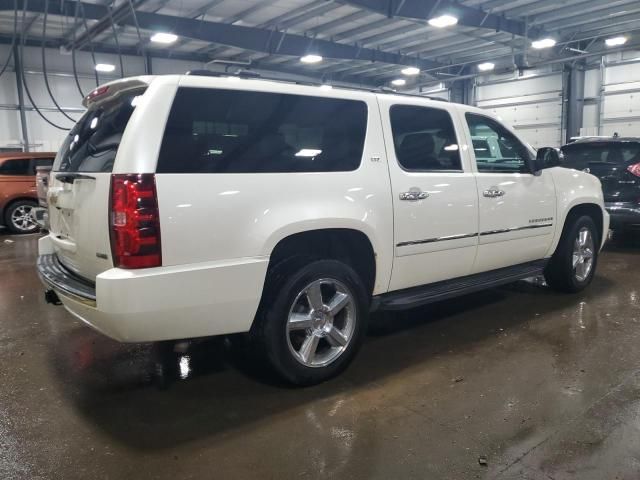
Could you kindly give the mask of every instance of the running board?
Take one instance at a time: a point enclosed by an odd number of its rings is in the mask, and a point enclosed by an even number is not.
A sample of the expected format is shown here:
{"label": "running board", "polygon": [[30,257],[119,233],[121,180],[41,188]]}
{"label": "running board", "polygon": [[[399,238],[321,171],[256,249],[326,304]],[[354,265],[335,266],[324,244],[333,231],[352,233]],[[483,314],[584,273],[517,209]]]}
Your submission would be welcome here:
{"label": "running board", "polygon": [[373,297],[372,310],[402,310],[424,305],[499,286],[542,274],[548,260],[544,259],[518,265],[444,281],[397,291],[391,292]]}

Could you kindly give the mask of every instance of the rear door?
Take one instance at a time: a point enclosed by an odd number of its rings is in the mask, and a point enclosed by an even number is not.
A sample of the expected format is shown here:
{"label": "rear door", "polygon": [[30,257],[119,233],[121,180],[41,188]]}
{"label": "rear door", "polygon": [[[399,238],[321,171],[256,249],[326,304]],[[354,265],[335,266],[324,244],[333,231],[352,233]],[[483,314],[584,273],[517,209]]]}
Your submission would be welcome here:
{"label": "rear door", "polygon": [[637,202],[640,197],[640,178],[629,171],[629,167],[640,163],[640,143],[618,141],[620,142],[595,142],[575,143],[567,145],[562,148],[565,157],[563,163],[565,167],[588,172],[598,177],[601,181],[605,202]]}
{"label": "rear door", "polygon": [[141,82],[122,82],[117,87],[109,88],[91,102],[88,110],[70,132],[54,161],[47,197],[49,206],[50,236],[59,260],[68,268],[80,276],[92,280],[101,272],[112,267],[108,221],[111,173],[122,136],[136,105],[136,99],[144,93],[146,86],[140,86]]}
{"label": "rear door", "polygon": [[394,233],[395,255],[390,290],[396,290],[468,275],[473,264],[478,242],[478,201],[475,178],[461,160],[458,132],[448,104],[418,105],[391,97],[380,97],[379,101],[382,110],[387,152],[392,186],[394,213]]}

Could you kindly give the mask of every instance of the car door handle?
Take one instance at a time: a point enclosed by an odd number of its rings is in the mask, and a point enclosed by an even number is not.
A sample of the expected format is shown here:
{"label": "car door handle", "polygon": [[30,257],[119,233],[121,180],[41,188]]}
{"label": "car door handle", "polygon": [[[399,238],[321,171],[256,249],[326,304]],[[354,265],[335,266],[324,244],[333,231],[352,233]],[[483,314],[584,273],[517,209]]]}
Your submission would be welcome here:
{"label": "car door handle", "polygon": [[483,195],[484,197],[493,198],[501,197],[505,195],[505,191],[501,190],[496,187],[492,187],[488,189],[483,191]]}
{"label": "car door handle", "polygon": [[418,190],[409,190],[411,191],[399,193],[400,200],[407,201],[416,201],[428,198],[429,197],[429,193]]}

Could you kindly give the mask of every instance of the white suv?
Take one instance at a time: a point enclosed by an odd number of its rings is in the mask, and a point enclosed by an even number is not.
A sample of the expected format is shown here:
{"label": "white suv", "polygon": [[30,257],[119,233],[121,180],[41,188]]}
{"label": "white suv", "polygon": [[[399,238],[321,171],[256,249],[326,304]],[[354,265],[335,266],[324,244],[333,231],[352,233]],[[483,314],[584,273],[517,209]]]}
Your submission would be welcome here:
{"label": "white suv", "polygon": [[[314,384],[340,372],[352,360],[365,335],[368,314],[371,309],[403,309],[544,273],[550,287],[569,292],[579,291],[591,282],[609,223],[599,181],[590,174],[558,167],[560,157],[554,148],[535,151],[484,110],[419,97],[232,77],[215,77],[196,74],[133,78],[112,82],[93,91],[85,101],[87,112],[69,134],[55,161],[48,193],[50,234],[40,240],[38,266],[50,302],[62,302],[69,312],[106,335],[124,342],[155,341],[248,332],[278,374],[297,384]],[[473,138],[483,137],[501,149],[498,160],[473,151]]]}

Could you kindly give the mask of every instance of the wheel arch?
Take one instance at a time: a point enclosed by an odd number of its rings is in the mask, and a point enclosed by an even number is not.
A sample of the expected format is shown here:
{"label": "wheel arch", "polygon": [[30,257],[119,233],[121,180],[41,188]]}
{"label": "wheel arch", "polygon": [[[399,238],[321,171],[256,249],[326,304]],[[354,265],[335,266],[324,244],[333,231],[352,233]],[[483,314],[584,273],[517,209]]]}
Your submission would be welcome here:
{"label": "wheel arch", "polygon": [[359,229],[339,227],[304,230],[289,234],[279,239],[271,249],[268,271],[282,261],[296,255],[306,255],[310,257],[334,259],[342,261],[349,265],[361,276],[369,294],[375,290],[379,280],[380,272],[377,263],[377,256],[374,244],[366,233]]}
{"label": "wheel arch", "polygon": [[562,229],[559,229],[559,234],[556,235],[552,249],[550,250],[550,254],[553,254],[557,248],[561,238],[562,238],[574,219],[582,215],[586,215],[592,218],[596,224],[598,237],[597,241],[597,245],[601,246],[602,242],[606,235],[604,231],[604,214],[601,206],[591,201],[578,202],[573,204],[568,210],[562,221]]}

